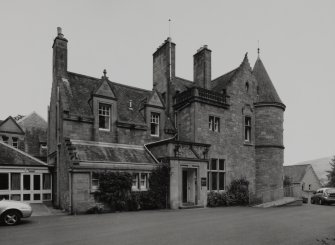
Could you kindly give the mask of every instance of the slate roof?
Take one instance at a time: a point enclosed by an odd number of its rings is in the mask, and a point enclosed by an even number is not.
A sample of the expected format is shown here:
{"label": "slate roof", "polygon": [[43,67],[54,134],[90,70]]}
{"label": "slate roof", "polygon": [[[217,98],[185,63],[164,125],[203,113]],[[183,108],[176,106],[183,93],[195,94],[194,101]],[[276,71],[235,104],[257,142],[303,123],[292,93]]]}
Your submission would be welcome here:
{"label": "slate roof", "polygon": [[[68,81],[63,80],[62,85],[63,104],[64,108],[69,110],[70,113],[80,116],[87,117],[93,117],[92,111],[89,102],[92,96],[92,94],[101,83],[101,79],[94,78],[79,74],[68,72]],[[108,82],[113,89],[117,100],[117,109],[119,121],[137,124],[145,124],[144,118],[139,111],[141,103],[149,98],[152,92],[153,91],[146,90],[112,82],[108,80]],[[129,100],[132,100],[133,110],[128,110]]]}
{"label": "slate roof", "polygon": [[284,175],[289,177],[292,183],[300,183],[302,180],[308,168],[312,166],[309,164],[305,164],[303,165],[296,165],[284,166]]}
{"label": "slate roof", "polygon": [[175,77],[172,81],[172,82],[175,87],[175,89],[181,92],[182,92],[194,86],[194,83],[193,82],[186,79],[181,78],[179,77]]}
{"label": "slate roof", "polygon": [[143,146],[111,143],[88,141],[74,140],[70,140],[68,145],[71,153],[75,152],[75,160],[79,162],[79,166],[87,166],[87,164],[92,167],[99,167],[103,166],[108,168],[112,168],[116,166],[119,168],[126,168],[130,166],[134,169],[139,168],[143,168],[143,166],[147,166],[147,168],[152,169],[156,163],[144,148]]}
{"label": "slate roof", "polygon": [[219,92],[226,88],[228,84],[232,81],[232,79],[237,72],[239,67],[211,81],[211,90],[214,90]]}
{"label": "slate roof", "polygon": [[22,151],[2,142],[0,142],[0,165],[5,166],[20,166],[27,167],[34,166],[43,167],[47,167],[47,164],[46,164],[39,160]]}
{"label": "slate roof", "polygon": [[262,102],[279,103],[283,104],[271,80],[259,56],[255,63],[253,70],[253,74],[255,77],[258,83],[258,88],[259,88],[258,92],[259,94],[257,103],[258,102]]}

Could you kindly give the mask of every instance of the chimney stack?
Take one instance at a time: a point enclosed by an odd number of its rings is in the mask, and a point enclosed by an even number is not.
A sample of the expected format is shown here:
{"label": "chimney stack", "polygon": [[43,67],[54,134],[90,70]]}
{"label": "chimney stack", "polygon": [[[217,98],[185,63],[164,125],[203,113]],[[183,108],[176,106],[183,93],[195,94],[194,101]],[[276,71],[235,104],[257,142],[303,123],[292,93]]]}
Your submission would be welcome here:
{"label": "chimney stack", "polygon": [[211,51],[206,44],[204,46],[197,50],[197,52],[194,56],[194,81],[196,85],[196,86],[207,89],[210,89],[211,75]]}
{"label": "chimney stack", "polygon": [[58,76],[65,77],[66,77],[67,73],[67,44],[68,40],[66,39],[62,33],[62,29],[61,27],[57,27],[57,35],[54,40],[53,47],[52,45],[53,51],[53,74],[56,78]]}

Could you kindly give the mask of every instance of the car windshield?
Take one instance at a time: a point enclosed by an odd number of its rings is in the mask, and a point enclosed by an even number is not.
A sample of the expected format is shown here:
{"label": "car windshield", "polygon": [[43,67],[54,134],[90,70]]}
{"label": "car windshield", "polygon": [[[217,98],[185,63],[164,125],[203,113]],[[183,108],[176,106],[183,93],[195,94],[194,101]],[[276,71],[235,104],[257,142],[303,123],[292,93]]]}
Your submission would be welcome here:
{"label": "car windshield", "polygon": [[327,189],[326,192],[330,194],[331,194],[335,193],[335,189]]}

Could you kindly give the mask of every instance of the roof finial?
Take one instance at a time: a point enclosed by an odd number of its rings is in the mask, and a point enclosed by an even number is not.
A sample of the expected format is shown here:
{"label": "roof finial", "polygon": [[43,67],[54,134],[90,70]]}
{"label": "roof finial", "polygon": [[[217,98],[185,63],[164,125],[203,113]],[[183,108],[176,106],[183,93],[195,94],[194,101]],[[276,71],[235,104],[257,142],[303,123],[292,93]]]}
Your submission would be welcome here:
{"label": "roof finial", "polygon": [[104,78],[106,78],[107,71],[106,70],[106,69],[103,70]]}
{"label": "roof finial", "polygon": [[169,21],[169,40],[171,40],[171,19],[167,20]]}
{"label": "roof finial", "polygon": [[258,59],[260,56],[260,52],[259,43],[259,39],[258,42],[258,50],[257,48],[258,55]]}

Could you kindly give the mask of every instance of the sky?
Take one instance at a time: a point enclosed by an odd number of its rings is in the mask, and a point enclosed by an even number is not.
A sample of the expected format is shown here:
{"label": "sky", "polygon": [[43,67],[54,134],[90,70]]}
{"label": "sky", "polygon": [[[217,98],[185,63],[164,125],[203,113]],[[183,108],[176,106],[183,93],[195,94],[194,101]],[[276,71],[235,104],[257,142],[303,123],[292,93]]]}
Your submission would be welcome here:
{"label": "sky", "polygon": [[176,75],[193,81],[193,56],[198,48],[206,44],[212,51],[212,79],[238,67],[247,51],[251,67],[256,62],[258,41],[262,60],[280,97],[286,106],[284,126],[285,165],[308,160],[335,155],[335,61],[335,1],[295,0],[273,1],[269,0],[243,1],[155,0],[130,1],[124,0],[117,1],[65,0],[52,1],[44,0],[36,1],[0,0],[0,120],[20,114],[25,115],[35,111],[47,120],[47,109],[50,99],[52,76],[52,45],[57,33],[57,26],[62,27],[64,36],[68,39],[68,70],[73,72],[101,78],[103,69],[107,69],[107,75],[111,81],[152,90],[152,54],[156,49],[169,35],[169,19],[171,19],[170,35],[176,46]]}

